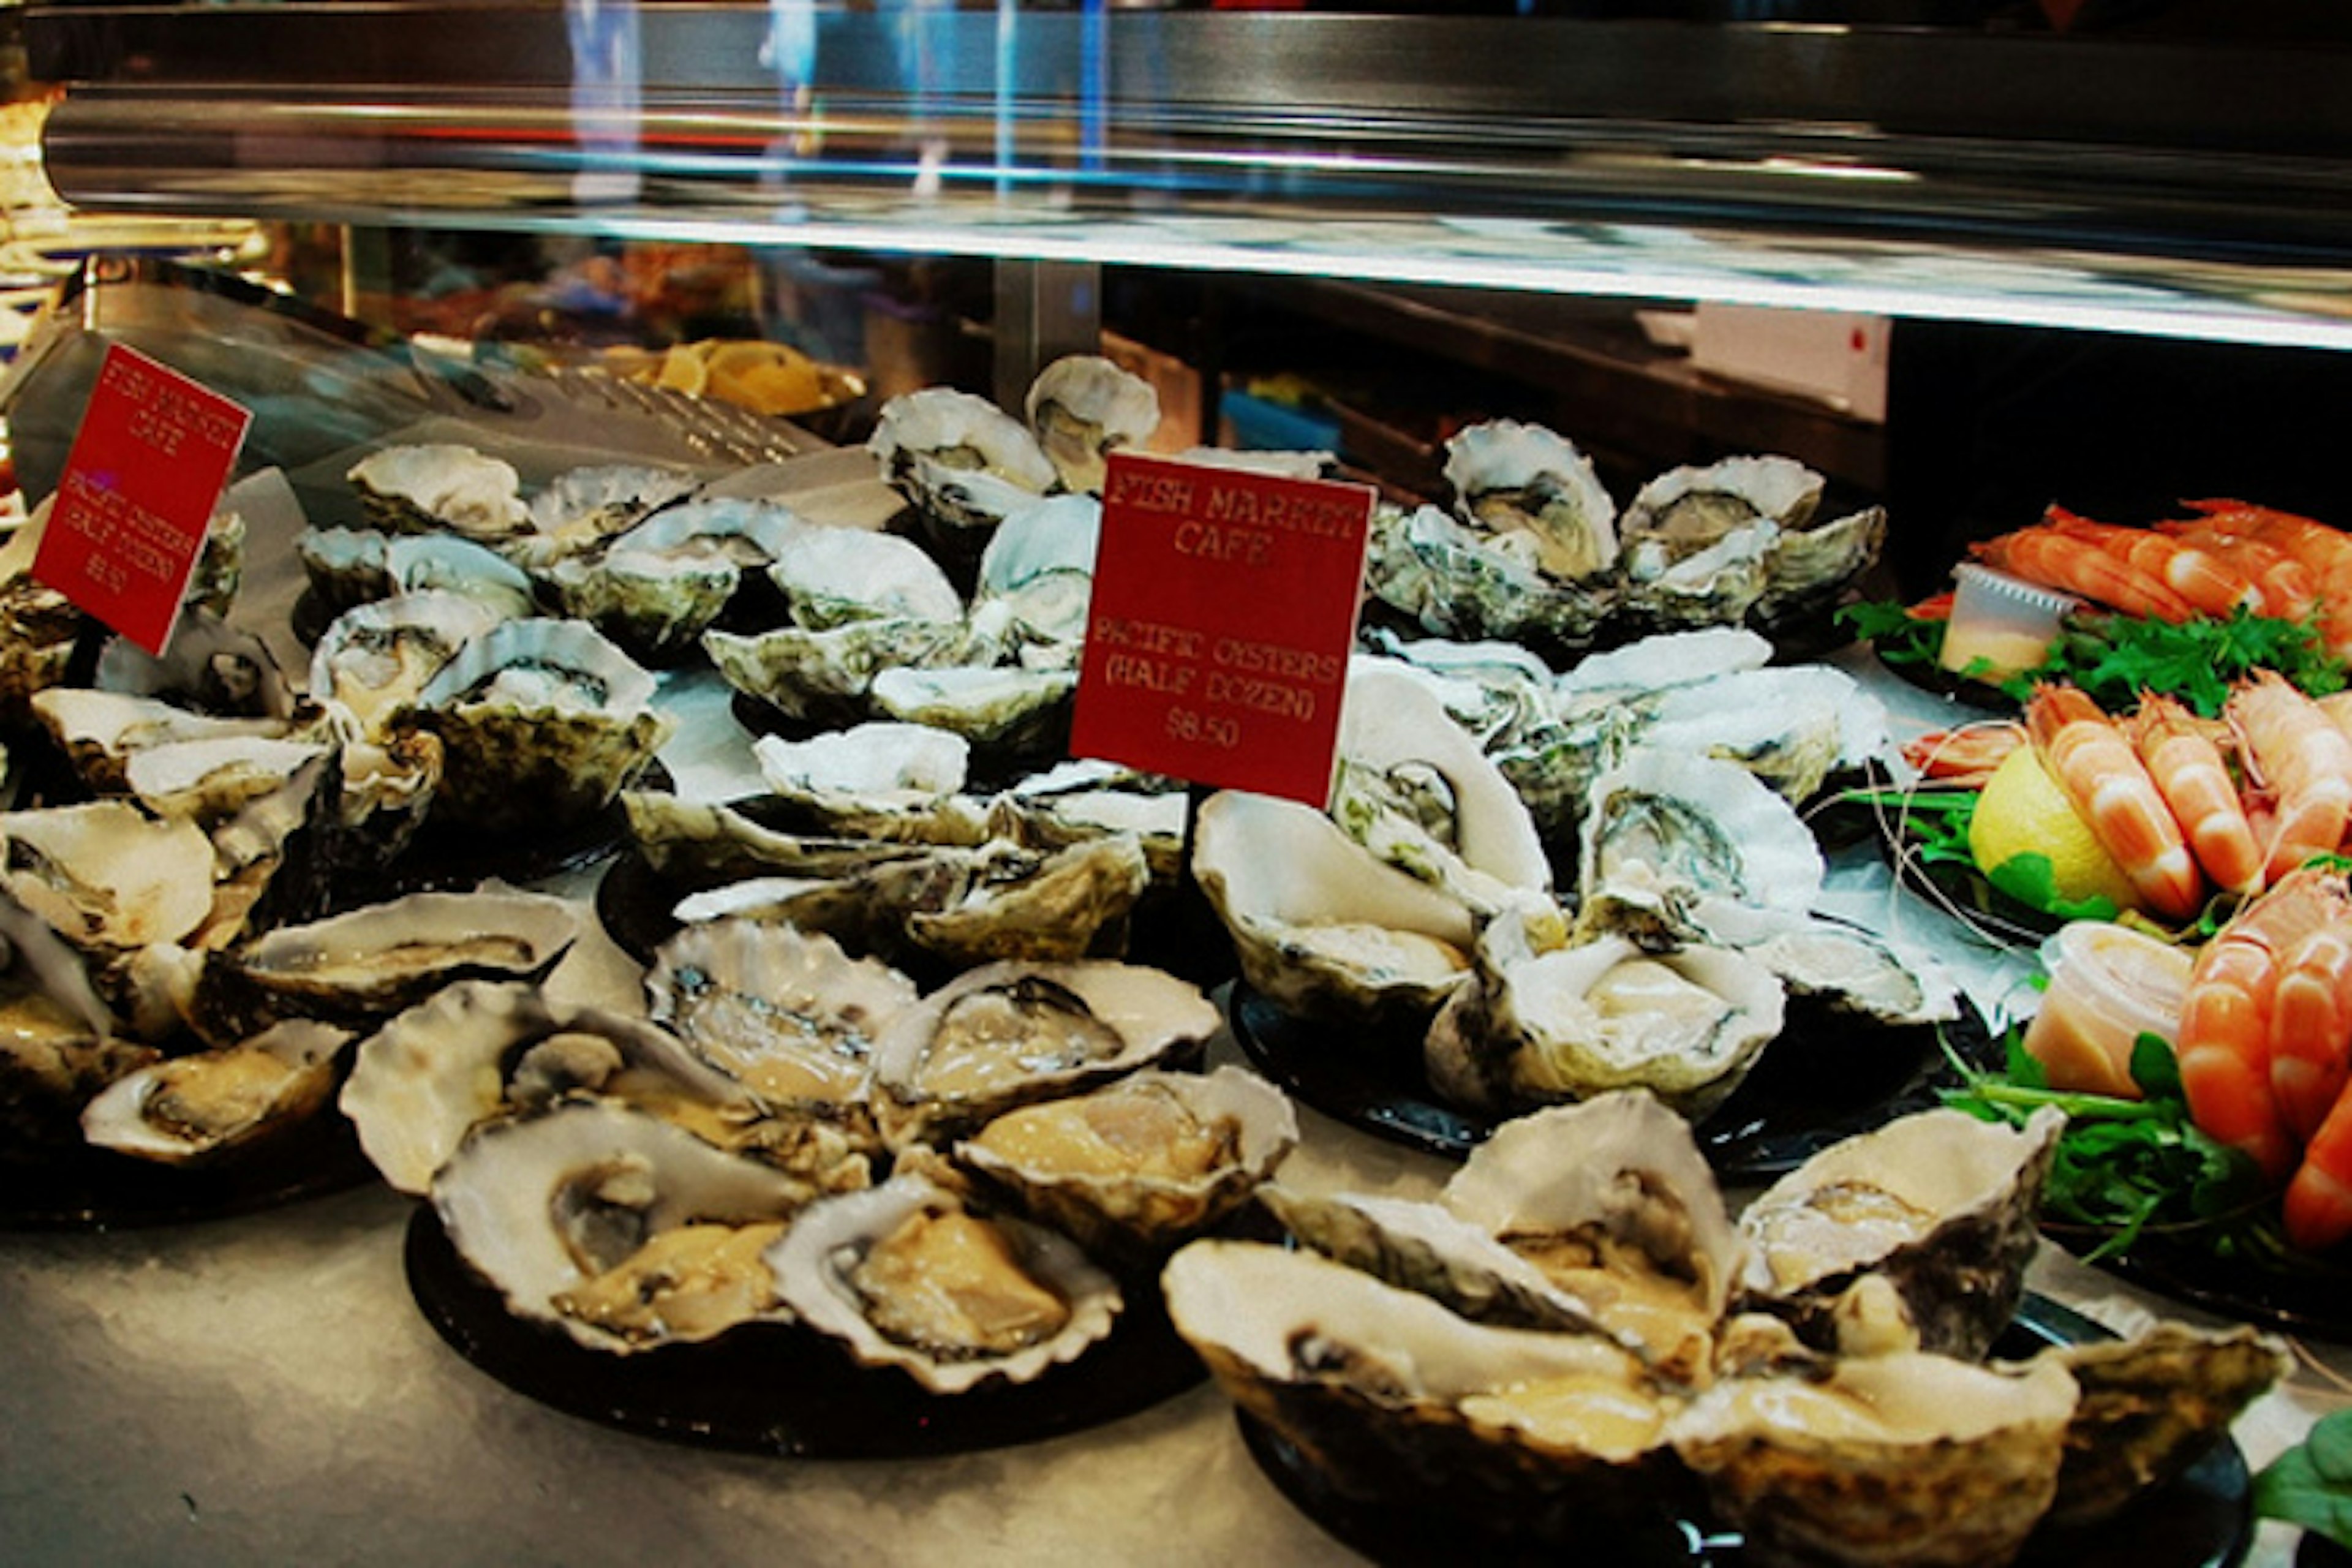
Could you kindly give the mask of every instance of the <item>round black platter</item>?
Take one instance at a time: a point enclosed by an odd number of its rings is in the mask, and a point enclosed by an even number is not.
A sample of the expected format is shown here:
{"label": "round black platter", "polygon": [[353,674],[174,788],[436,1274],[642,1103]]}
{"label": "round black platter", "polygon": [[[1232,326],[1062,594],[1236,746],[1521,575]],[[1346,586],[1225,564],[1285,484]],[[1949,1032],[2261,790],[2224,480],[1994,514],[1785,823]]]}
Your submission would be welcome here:
{"label": "round black platter", "polygon": [[[1809,1004],[1792,1010],[1790,1022],[1737,1091],[1694,1126],[1700,1148],[1718,1173],[1730,1179],[1760,1179],[1784,1173],[1830,1143],[1937,1102],[1937,1089],[1952,1081],[1944,1051],[1946,1042],[1973,1062],[1991,1050],[1989,1031],[1971,1010],[1951,1025],[1898,1028],[1860,1020]],[[1383,1039],[1295,1017],[1246,984],[1234,985],[1230,1010],[1235,1038],[1255,1067],[1306,1105],[1366,1131],[1429,1152],[1458,1158],[1486,1139],[1501,1118],[1449,1105],[1433,1094],[1423,1070],[1419,1038]]]}
{"label": "round black platter", "polygon": [[350,1122],[329,1104],[299,1124],[247,1147],[226,1151],[206,1163],[178,1166],[152,1162],[87,1145],[16,1148],[0,1157],[0,1229],[113,1229],[226,1217],[352,1188],[376,1178]]}
{"label": "round black platter", "polygon": [[1090,1428],[1141,1411],[1201,1382],[1204,1369],[1169,1323],[1155,1279],[1121,1279],[1125,1305],[1113,1333],[1078,1359],[1019,1386],[991,1383],[957,1395],[931,1395],[896,1369],[862,1369],[828,1338],[793,1324],[746,1324],[714,1341],[624,1356],[587,1350],[554,1328],[518,1318],[455,1251],[431,1207],[419,1205],[406,1232],[404,1259],[411,1293],[435,1329],[466,1361],[518,1393],[564,1413],[627,1432],[688,1445],[795,1458],[917,1458],[1004,1447]]}
{"label": "round black platter", "polygon": [[[1617,1532],[1583,1518],[1558,1525],[1574,1537],[1531,1531],[1522,1518],[1453,1511],[1423,1500],[1360,1500],[1339,1489],[1309,1458],[1282,1436],[1244,1413],[1237,1415],[1247,1450],[1278,1491],[1331,1535],[1386,1568],[1437,1568],[1475,1563],[1486,1568],[1552,1568],[1562,1563],[1609,1564],[1612,1568],[1743,1568],[1759,1561],[1738,1535],[1699,1515],[1659,1519],[1655,1530]],[[2031,1536],[2016,1562],[2022,1568],[2228,1568],[2244,1558],[2254,1530],[2251,1474],[2235,1442],[2224,1441],[2177,1480],[2148,1494],[2114,1519],[2079,1527],[2046,1526]],[[2029,1293],[2011,1325],[1993,1348],[1999,1357],[2021,1358],[2049,1345],[2107,1337],[2105,1330],[2053,1302]]]}

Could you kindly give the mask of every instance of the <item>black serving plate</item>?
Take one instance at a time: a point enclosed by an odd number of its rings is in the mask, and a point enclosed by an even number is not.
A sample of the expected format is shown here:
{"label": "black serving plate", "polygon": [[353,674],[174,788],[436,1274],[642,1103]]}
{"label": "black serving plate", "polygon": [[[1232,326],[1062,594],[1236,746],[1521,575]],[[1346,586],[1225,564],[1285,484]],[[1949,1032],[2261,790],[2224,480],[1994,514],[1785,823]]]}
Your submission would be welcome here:
{"label": "black serving plate", "polygon": [[359,1146],[354,1128],[329,1103],[301,1123],[263,1142],[225,1152],[207,1163],[175,1167],[82,1144],[14,1149],[0,1156],[0,1230],[104,1230],[206,1220],[257,1211],[352,1188],[374,1180],[377,1173]]}
{"label": "black serving plate", "polygon": [[[1986,1060],[1992,1048],[1990,1032],[1971,1009],[1951,1025],[1893,1027],[1836,1014],[1822,1005],[1792,1000],[1790,1021],[1735,1093],[1694,1126],[1700,1148],[1718,1173],[1730,1179],[1763,1179],[1784,1173],[1830,1143],[1937,1103],[1937,1090],[1954,1082],[1943,1051],[1946,1041],[1971,1061]],[[1385,1039],[1293,1016],[1244,983],[1234,987],[1229,1013],[1235,1038],[1255,1065],[1300,1102],[1366,1131],[1429,1152],[1459,1158],[1485,1141],[1502,1119],[1449,1105],[1435,1095],[1423,1073],[1419,1037]]]}
{"label": "black serving plate", "polygon": [[1170,1325],[1155,1279],[1121,1279],[1126,1303],[1112,1334],[1077,1360],[1018,1386],[988,1383],[959,1395],[932,1395],[896,1369],[862,1369],[828,1338],[796,1324],[746,1324],[714,1341],[622,1356],[588,1350],[555,1329],[516,1317],[455,1251],[431,1207],[419,1205],[405,1234],[404,1262],[413,1296],[437,1333],[468,1363],[520,1394],[564,1413],[621,1430],[677,1443],[792,1458],[918,1458],[1005,1447],[1089,1428],[1142,1411],[1199,1383],[1205,1374],[1200,1362]]}
{"label": "black serving plate", "polygon": [[[1247,1451],[1283,1496],[1334,1537],[1385,1568],[1448,1568],[1469,1562],[1489,1568],[1554,1568],[1561,1563],[1608,1564],[1612,1568],[1747,1568],[1759,1561],[1738,1534],[1691,1510],[1684,1518],[1661,1517],[1655,1531],[1618,1532],[1580,1518],[1538,1533],[1522,1518],[1451,1511],[1428,1500],[1361,1500],[1338,1489],[1307,1455],[1269,1427],[1243,1412],[1238,1417]],[[2226,1440],[2177,1480],[2152,1492],[2114,1519],[2078,1527],[2046,1526],[2031,1536],[2016,1562],[2022,1568],[2228,1568],[2244,1559],[2254,1531],[2251,1474],[2236,1444]],[[1996,1355],[2020,1359],[2050,1345],[2110,1337],[2103,1328],[2055,1303],[2028,1293],[2014,1321],[1993,1348]]]}
{"label": "black serving plate", "polygon": [[[1126,957],[1129,962],[1157,966],[1209,991],[1234,977],[1237,963],[1231,942],[1206,899],[1189,881],[1181,889],[1150,889],[1131,917]],[[663,876],[633,844],[618,852],[598,883],[593,904],[600,921],[617,947],[642,963],[651,963],[656,951],[681,928],[673,912],[677,902],[699,889]],[[942,973],[917,977],[935,983],[950,977]]]}

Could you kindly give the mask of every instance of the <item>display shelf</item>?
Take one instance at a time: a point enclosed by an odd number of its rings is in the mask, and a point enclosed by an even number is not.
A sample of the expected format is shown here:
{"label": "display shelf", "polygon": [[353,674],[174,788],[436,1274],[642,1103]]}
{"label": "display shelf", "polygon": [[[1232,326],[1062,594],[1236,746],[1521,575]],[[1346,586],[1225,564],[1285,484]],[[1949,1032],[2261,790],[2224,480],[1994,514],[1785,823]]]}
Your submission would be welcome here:
{"label": "display shelf", "polygon": [[[296,5],[31,10],[26,22],[35,75],[69,84],[46,139],[49,174],[69,201],[92,208],[719,240],[1836,309],[2283,344],[2352,345],[2352,115],[2339,91],[2347,50],[1891,27],[1710,26],[1574,19],[1136,12],[765,9],[684,5],[583,13],[509,5]],[[607,63],[574,80],[575,58]]]}

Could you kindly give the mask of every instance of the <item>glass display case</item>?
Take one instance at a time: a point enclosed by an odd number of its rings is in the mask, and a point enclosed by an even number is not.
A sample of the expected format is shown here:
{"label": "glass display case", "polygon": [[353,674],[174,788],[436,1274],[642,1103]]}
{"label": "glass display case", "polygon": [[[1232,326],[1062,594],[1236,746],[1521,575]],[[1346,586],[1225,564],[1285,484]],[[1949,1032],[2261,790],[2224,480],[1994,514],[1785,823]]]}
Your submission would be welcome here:
{"label": "glass display case", "polygon": [[[985,356],[957,361],[1011,406],[1044,363],[1181,306],[1203,435],[1254,332],[1294,345],[1319,333],[1512,384],[1516,405],[1592,425],[1630,466],[1755,448],[1800,452],[1848,490],[1894,500],[1970,460],[1956,437],[1925,464],[1897,449],[1923,425],[1948,437],[2017,344],[2120,344],[2228,389],[2290,364],[2271,397],[2329,389],[2352,339],[2352,45],[2329,28],[2258,40],[1924,19],[1870,5],[1788,21],[888,4],[313,4],[29,7],[22,16],[30,77],[63,87],[43,132],[47,179],[78,212],[245,222],[334,237],[332,302],[367,320],[403,287],[404,236],[459,236],[686,260],[706,247],[749,252],[771,289],[870,290],[878,267],[932,265],[982,279]],[[949,1552],[978,1563],[1427,1560],[1442,1541],[1383,1542],[1380,1517],[1349,1502],[1300,1500],[1314,1467],[1245,1447],[1213,1386],[1097,1419],[1052,1411],[1001,1447],[871,1454],[684,1430],[650,1443],[632,1398],[509,1369],[488,1380],[409,1200],[369,1184],[286,1209],[137,1232],[7,1236],[0,1283],[21,1328],[0,1388],[0,1531],[29,1562],[150,1557],[483,1562],[677,1551],[850,1563]],[[337,408],[376,432],[501,425],[519,447],[668,458],[744,433],[680,428],[675,403],[607,415],[563,396],[513,405],[521,331],[494,357],[443,331],[351,343],[236,280],[191,291],[146,260],[111,258],[75,295],[87,334],[170,344],[227,381],[390,352]],[[1820,400],[1726,389],[1631,327],[1636,307],[1678,331],[1697,306],[1784,309],[1895,323],[1896,395],[1883,424]],[[2092,1548],[2091,1561],[2289,1562],[2294,1535],[2256,1522],[2238,1473]],[[1423,1196],[1446,1178],[1448,1160],[1310,1111],[1286,1183]],[[2126,1332],[2158,1317],[2229,1321],[2043,1248],[2031,1284]],[[2246,1460],[2267,1460],[2341,1396],[2302,1376],[2263,1399],[2238,1430]],[[742,782],[724,700],[703,700],[669,763],[687,785]],[[566,963],[566,984],[597,1003],[636,1007],[640,966],[600,938]],[[307,501],[352,428],[297,423],[281,454]],[[815,455],[855,427],[761,426],[728,461]],[[13,416],[34,474],[58,468],[72,418]],[[300,576],[282,542],[253,581],[290,616]],[[1914,529],[1928,577],[1949,564],[1949,517]],[[1971,976],[1988,993],[2021,984],[2021,953],[1997,951]],[[2038,427],[2045,456],[2121,436]],[[1860,875],[1855,907],[1896,920],[1894,892]],[[1895,700],[1916,729],[1950,710],[1916,691]],[[1378,477],[1432,479],[1427,440]],[[439,1321],[416,1311],[419,1273],[443,1280]],[[1721,1560],[1695,1530],[1669,1561]]]}

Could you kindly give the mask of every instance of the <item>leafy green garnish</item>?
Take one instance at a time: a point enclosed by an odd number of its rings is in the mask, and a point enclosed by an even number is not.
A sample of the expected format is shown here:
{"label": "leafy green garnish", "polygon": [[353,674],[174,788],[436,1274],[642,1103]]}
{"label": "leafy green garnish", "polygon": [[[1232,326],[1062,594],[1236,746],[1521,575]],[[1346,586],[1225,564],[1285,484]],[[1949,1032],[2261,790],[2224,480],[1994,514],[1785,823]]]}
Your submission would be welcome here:
{"label": "leafy green garnish", "polygon": [[2352,1547],[2352,1408],[2325,1415],[2313,1426],[2304,1441],[2284,1451],[2254,1477],[2252,1499],[2256,1515],[2291,1523],[2347,1547]]}
{"label": "leafy green garnish", "polygon": [[2074,901],[2062,897],[2056,888],[2054,864],[2047,855],[2021,851],[1992,868],[1985,876],[1993,888],[2023,904],[2063,920],[2115,921],[2122,912],[2119,906],[2104,895]]}
{"label": "leafy green garnish", "polygon": [[2158,1035],[2142,1035],[2136,1043],[2129,1069],[2144,1098],[2137,1100],[2051,1089],[2041,1063],[2024,1050],[2021,1030],[2011,1029],[2005,1042],[2006,1059],[2000,1071],[1975,1067],[1953,1055],[1962,1087],[1944,1092],[1945,1102],[1985,1120],[2021,1126],[2042,1106],[2056,1106],[2068,1116],[2042,1197],[2042,1213],[2049,1220],[2105,1233],[2087,1257],[2092,1260],[2126,1253],[2151,1228],[2198,1239],[2221,1257],[2285,1256],[2284,1243],[2276,1233],[2275,1206],[2251,1160],[2197,1130],[2190,1119],[2170,1047]]}
{"label": "leafy green garnish", "polygon": [[[2071,617],[2042,666],[1997,683],[2005,693],[2022,702],[2039,681],[2063,681],[2078,686],[2111,713],[2129,710],[2150,689],[2176,696],[2206,717],[2220,714],[2231,684],[2258,668],[2276,670],[2308,695],[2321,696],[2346,689],[2352,674],[2329,652],[2315,621],[2292,621],[2240,609],[2225,619],[2201,616],[2179,623],[2100,612]],[[1940,655],[1947,622],[1913,615],[1899,603],[1877,601],[1846,606],[1838,617],[1890,665],[1934,664]],[[1981,670],[1961,672],[1984,679]]]}

